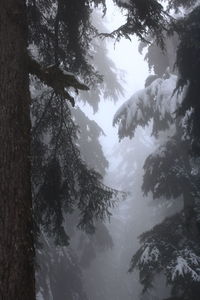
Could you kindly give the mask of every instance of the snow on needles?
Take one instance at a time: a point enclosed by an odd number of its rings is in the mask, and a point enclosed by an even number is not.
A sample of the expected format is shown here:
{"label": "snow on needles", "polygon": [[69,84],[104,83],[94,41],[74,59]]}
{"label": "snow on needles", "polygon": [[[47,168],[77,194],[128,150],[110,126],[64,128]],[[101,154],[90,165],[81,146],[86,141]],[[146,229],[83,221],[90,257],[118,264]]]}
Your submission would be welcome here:
{"label": "snow on needles", "polygon": [[[187,281],[190,277],[190,279],[195,282],[200,282],[200,257],[193,252],[192,249],[187,249],[186,247],[186,249],[178,251],[173,252],[174,259],[172,260],[170,265],[164,267],[165,271],[168,273],[167,277],[171,279],[171,283],[177,280],[181,277],[187,279]],[[161,254],[158,248],[154,245],[150,243],[149,243],[147,244],[146,244],[138,262],[138,265],[144,267],[147,265],[151,265],[155,263],[163,263],[161,258],[160,262]]]}
{"label": "snow on needles", "polygon": [[166,75],[153,81],[149,86],[137,92],[118,109],[114,116],[113,125],[118,124],[118,132],[120,139],[126,136],[133,137],[135,130],[138,126],[146,126],[150,120],[154,118],[156,113],[159,119],[163,121],[175,118],[175,112],[180,105],[182,101],[182,95],[184,91],[181,93],[173,93],[176,87],[177,80],[177,76],[170,74]]}
{"label": "snow on needles", "polygon": [[157,247],[153,246],[153,248],[149,246],[147,246],[143,252],[141,256],[140,261],[139,263],[142,264],[149,264],[149,263],[158,261],[160,254],[159,249],[158,251]]}
{"label": "snow on needles", "polygon": [[181,277],[190,276],[193,281],[200,282],[200,258],[190,250],[184,249],[186,250],[180,251],[180,252],[175,261],[175,262],[174,266],[170,268],[171,273],[171,277],[172,281],[176,280],[177,278],[181,276]]}

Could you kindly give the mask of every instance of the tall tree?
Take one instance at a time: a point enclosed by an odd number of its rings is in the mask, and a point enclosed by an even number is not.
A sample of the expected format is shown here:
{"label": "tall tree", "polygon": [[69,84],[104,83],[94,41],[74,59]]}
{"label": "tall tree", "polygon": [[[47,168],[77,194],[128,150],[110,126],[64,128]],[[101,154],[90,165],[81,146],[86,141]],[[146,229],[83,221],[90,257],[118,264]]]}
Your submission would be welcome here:
{"label": "tall tree", "polygon": [[0,78],[0,135],[2,143],[0,150],[0,204],[1,208],[0,213],[0,299],[35,299],[34,272],[34,255],[33,234],[32,211],[30,169],[30,125],[29,108],[30,102],[28,72],[26,67],[27,47],[27,28],[26,5],[24,0],[4,0],[0,2],[0,58],[1,65]]}
{"label": "tall tree", "polygon": [[[0,5],[0,38],[1,42],[0,57],[1,65],[0,86],[1,92],[0,105],[0,130],[2,141],[2,146],[0,152],[1,181],[0,185],[1,201],[0,255],[1,259],[0,284],[0,291],[2,299],[34,299],[34,277],[33,272],[34,250],[32,238],[33,231],[32,227],[32,210],[30,180],[30,122],[29,118],[30,112],[30,100],[28,87],[29,83],[29,73],[35,76],[44,84],[50,87],[54,102],[59,103],[59,110],[63,110],[63,103],[67,100],[74,106],[74,99],[69,88],[88,90],[88,87],[77,80],[75,76],[67,71],[73,71],[88,84],[93,84],[102,78],[97,71],[88,61],[87,57],[90,53],[90,46],[91,38],[97,33],[90,21],[90,16],[93,6],[101,4],[105,7],[105,0],[66,1],[62,0],[55,1],[21,0],[1,0]],[[160,37],[160,29],[157,30],[157,20],[162,28],[163,10],[157,1],[150,0],[146,3],[142,1],[131,1],[129,18],[132,26],[125,27],[129,33],[135,31],[141,38],[148,28]],[[81,167],[78,174],[81,185],[81,195],[78,207],[82,210],[82,218],[80,223],[84,228],[85,222],[89,220],[89,225],[93,225],[92,217],[88,209],[92,210],[94,214],[104,216],[107,212],[107,205],[103,211],[96,207],[84,187],[87,182],[91,197],[97,196],[100,203],[102,199],[99,195],[100,177],[96,172],[89,172],[87,166],[81,162],[77,149],[75,155]],[[58,167],[60,162],[57,156],[52,158],[48,165],[48,173],[45,178],[48,183],[42,188],[46,196],[49,192],[46,187],[54,184],[50,198],[58,196],[59,204],[62,199],[62,195],[56,195],[61,185],[61,173]],[[51,215],[50,219],[46,214],[45,225],[49,225],[56,213],[50,209]],[[54,217],[54,225],[59,226],[63,237],[62,225]],[[105,189],[106,199],[110,199],[112,192]],[[68,126],[72,124],[68,108],[65,107],[69,117]],[[74,137],[73,124],[72,137],[69,133],[70,145]],[[63,212],[60,207],[56,207],[59,213]],[[34,56],[33,47],[38,55]],[[44,205],[41,211],[45,213]],[[29,45],[29,53],[26,52]],[[92,184],[96,184],[94,190]],[[85,178],[79,174],[84,174]],[[57,171],[54,173],[55,166]]]}
{"label": "tall tree", "polygon": [[[1,41],[0,59],[2,63],[0,80],[1,84],[1,136],[3,143],[0,154],[1,162],[1,226],[0,230],[1,252],[0,293],[2,299],[35,299],[34,276],[34,255],[32,208],[30,178],[31,178],[30,159],[32,154],[32,184],[34,178],[45,180],[43,186],[37,182],[37,189],[43,192],[42,202],[34,202],[34,208],[42,208],[35,221],[40,220],[39,224],[49,229],[50,234],[54,233],[60,244],[67,238],[63,226],[63,209],[62,202],[64,197],[66,209],[76,194],[76,178],[79,177],[79,194],[77,198],[77,205],[81,212],[80,226],[90,231],[94,229],[93,218],[102,218],[108,213],[107,209],[108,200],[113,196],[113,191],[104,188],[100,182],[101,176],[96,172],[88,169],[87,165],[81,160],[80,154],[75,144],[76,126],[72,123],[70,110],[64,101],[69,100],[74,106],[74,98],[68,93],[68,88],[72,86],[76,91],[79,89],[88,90],[88,87],[82,84],[70,73],[65,71],[69,69],[84,77],[86,81],[92,83],[102,79],[87,61],[86,56],[92,33],[96,34],[95,29],[90,22],[90,14],[92,10],[90,6],[93,2],[86,1],[79,6],[79,2],[71,1],[71,5],[64,1],[57,1],[54,7],[54,2],[24,1],[1,1],[0,35]],[[42,161],[43,148],[38,145],[30,151],[31,136],[30,131],[30,116],[29,73],[35,75],[45,84],[51,87],[49,103],[52,99],[57,106],[58,112],[54,106],[55,118],[60,114],[60,118],[57,118],[58,128],[53,127],[54,135],[52,145],[55,150],[49,157],[46,171],[41,178],[41,169],[35,170]],[[70,137],[66,141],[69,152],[72,156],[71,164],[65,166],[65,183],[62,182],[60,166],[61,157],[56,157],[58,148],[63,145],[64,136],[60,137],[60,131],[63,126],[63,112],[67,115],[67,136]],[[48,130],[51,124],[45,124],[45,118],[41,118],[36,121],[37,129],[32,129],[33,138],[37,130]],[[42,137],[38,134],[38,140],[33,141],[44,147]],[[46,109],[38,111],[39,117],[45,117]],[[27,51],[28,46],[35,49],[38,54],[35,56],[33,51]],[[36,159],[34,150],[42,150]],[[45,200],[47,204],[47,212],[44,208]],[[104,3],[104,1],[96,1],[95,4]],[[52,117],[52,109],[47,114]],[[32,188],[33,195],[37,191]],[[100,202],[103,198],[107,203]],[[75,33],[78,39],[73,39]],[[98,200],[94,206],[94,199]],[[102,199],[101,191],[104,195]]]}
{"label": "tall tree", "polygon": [[[159,75],[150,76],[146,82],[146,89],[137,93],[126,103],[120,109],[116,114],[115,121],[120,121],[121,125],[119,131],[120,137],[127,136],[132,137],[137,126],[146,126],[153,119],[153,135],[161,138],[161,144],[157,151],[148,157],[144,165],[145,174],[142,188],[145,193],[151,192],[155,199],[161,198],[172,203],[182,196],[183,202],[183,208],[181,212],[165,220],[151,230],[142,234],[140,238],[141,246],[132,259],[131,272],[136,266],[140,272],[140,279],[145,291],[151,287],[156,273],[165,273],[167,283],[171,286],[172,299],[197,299],[200,287],[199,282],[199,177],[199,111],[197,98],[198,92],[198,63],[194,64],[194,60],[198,62],[199,20],[199,8],[189,7],[193,11],[185,18],[181,18],[177,22],[180,43],[177,54],[177,64],[180,74],[179,78],[167,72],[163,75],[159,72],[169,66],[167,56],[161,64],[158,63],[158,58],[152,55],[152,48],[156,49],[155,45],[149,47],[148,58],[150,64]],[[178,96],[175,92],[177,87],[185,90],[179,90]],[[188,29],[185,33],[183,28],[186,23]],[[192,41],[188,46],[188,38]],[[173,7],[177,7],[177,1]],[[196,2],[192,1],[190,5]]]}

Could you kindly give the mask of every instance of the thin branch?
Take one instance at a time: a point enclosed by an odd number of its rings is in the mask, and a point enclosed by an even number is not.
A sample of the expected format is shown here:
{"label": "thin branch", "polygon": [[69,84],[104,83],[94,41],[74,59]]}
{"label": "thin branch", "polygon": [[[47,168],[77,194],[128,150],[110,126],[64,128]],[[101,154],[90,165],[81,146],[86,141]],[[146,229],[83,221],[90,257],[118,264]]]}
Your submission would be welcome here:
{"label": "thin branch", "polygon": [[36,132],[41,123],[45,116],[50,105],[54,95],[54,92],[51,92],[51,95],[48,102],[47,103],[42,114],[42,115],[37,123],[33,128],[32,130],[32,134],[33,136]]}

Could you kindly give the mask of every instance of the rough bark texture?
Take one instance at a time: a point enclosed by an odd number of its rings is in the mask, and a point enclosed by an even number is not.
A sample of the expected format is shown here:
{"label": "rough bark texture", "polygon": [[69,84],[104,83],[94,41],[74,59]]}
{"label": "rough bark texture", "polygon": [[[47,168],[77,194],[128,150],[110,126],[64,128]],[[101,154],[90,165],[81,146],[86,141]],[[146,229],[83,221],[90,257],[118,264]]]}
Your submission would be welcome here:
{"label": "rough bark texture", "polygon": [[29,110],[30,100],[28,75],[25,62],[27,29],[26,18],[26,7],[25,0],[0,0],[0,139],[1,143],[0,148],[0,300],[31,300],[35,299],[34,275],[34,255],[32,221],[32,207],[30,177],[30,123]]}

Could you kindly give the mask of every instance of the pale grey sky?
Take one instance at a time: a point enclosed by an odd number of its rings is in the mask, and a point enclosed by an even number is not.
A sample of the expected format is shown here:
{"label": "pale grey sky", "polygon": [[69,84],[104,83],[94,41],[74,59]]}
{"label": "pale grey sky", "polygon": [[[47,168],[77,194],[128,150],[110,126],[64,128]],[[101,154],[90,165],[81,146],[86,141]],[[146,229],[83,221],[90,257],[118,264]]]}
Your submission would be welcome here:
{"label": "pale grey sky", "polygon": [[[102,128],[106,134],[106,137],[101,137],[101,142],[103,146],[104,151],[107,157],[109,156],[111,152],[113,147],[118,141],[117,133],[117,129],[112,127],[112,122],[113,116],[120,105],[125,101],[135,92],[139,89],[144,88],[144,82],[149,73],[147,64],[144,60],[144,55],[140,55],[138,51],[138,41],[137,37],[133,37],[131,42],[128,40],[123,38],[118,42],[115,43],[115,41],[110,39],[108,41],[108,54],[115,64],[117,69],[125,71],[124,74],[124,82],[122,82],[124,89],[124,96],[119,99],[115,105],[112,101],[102,99],[97,113],[93,115],[93,112],[89,105],[81,106],[84,111],[89,117],[91,119],[95,120]],[[103,20],[105,24],[109,31],[111,31],[117,28],[125,22],[125,21],[120,11],[113,4],[112,0],[107,0],[107,11],[106,16]]]}

